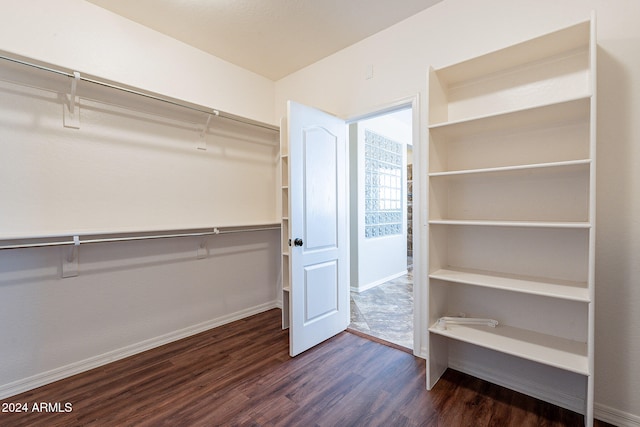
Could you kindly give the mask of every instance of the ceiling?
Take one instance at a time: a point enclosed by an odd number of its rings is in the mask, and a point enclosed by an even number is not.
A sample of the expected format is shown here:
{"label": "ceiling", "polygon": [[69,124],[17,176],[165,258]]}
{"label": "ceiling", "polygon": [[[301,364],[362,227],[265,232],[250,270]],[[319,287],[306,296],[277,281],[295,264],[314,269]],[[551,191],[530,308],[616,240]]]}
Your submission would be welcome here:
{"label": "ceiling", "polygon": [[273,80],[277,80],[407,18],[443,0],[173,0],[86,0],[101,7],[244,68]]}

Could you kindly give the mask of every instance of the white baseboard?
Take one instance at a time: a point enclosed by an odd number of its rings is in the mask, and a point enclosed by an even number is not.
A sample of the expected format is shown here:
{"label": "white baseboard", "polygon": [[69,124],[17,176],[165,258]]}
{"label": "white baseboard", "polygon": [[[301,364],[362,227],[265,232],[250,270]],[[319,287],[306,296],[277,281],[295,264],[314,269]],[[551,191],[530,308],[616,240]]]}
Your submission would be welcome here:
{"label": "white baseboard", "polygon": [[386,282],[396,279],[405,275],[408,273],[408,269],[403,271],[372,282],[362,285],[355,286],[351,286],[350,290],[359,293],[375,287],[380,285]]}
{"label": "white baseboard", "polygon": [[277,301],[272,301],[198,324],[143,341],[99,355],[63,366],[46,372],[41,373],[0,386],[0,399],[4,399],[24,392],[89,370],[148,350],[175,341],[197,334],[204,331],[278,307]]}
{"label": "white baseboard", "polygon": [[487,381],[556,405],[579,413],[584,413],[584,399],[561,392],[544,384],[531,381],[523,381],[522,378],[504,374],[504,372],[495,371],[468,361],[455,360],[449,359],[449,367],[462,372]]}
{"label": "white baseboard", "polygon": [[594,403],[594,417],[599,420],[621,427],[640,427],[640,416],[624,412],[598,403]]}

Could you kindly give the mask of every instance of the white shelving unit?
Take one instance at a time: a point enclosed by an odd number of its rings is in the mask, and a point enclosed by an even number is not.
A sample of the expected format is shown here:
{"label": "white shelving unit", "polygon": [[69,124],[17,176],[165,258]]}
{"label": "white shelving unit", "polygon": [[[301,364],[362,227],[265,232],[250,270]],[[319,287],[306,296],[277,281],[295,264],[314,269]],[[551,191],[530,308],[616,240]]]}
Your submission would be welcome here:
{"label": "white shelving unit", "polygon": [[[549,384],[548,389],[561,389],[558,395],[571,395],[580,407],[572,407],[572,402],[552,401],[585,414],[585,425],[593,425],[594,320],[595,176],[596,56],[595,17],[587,21],[451,66],[429,72],[428,237],[428,336],[427,387],[432,388],[448,367],[464,368],[489,378],[521,378],[520,384]],[[435,325],[440,317],[462,315],[498,320],[499,326],[448,325],[443,330]],[[528,391],[537,397],[545,398],[544,393]]]}
{"label": "white shelving unit", "polygon": [[289,312],[290,282],[291,275],[290,268],[290,247],[289,243],[290,229],[289,214],[290,210],[289,201],[289,166],[287,125],[286,127],[285,118],[281,124],[280,141],[280,168],[281,186],[281,210],[282,214],[281,223],[281,240],[282,256],[281,260],[282,292],[282,329],[289,329]]}

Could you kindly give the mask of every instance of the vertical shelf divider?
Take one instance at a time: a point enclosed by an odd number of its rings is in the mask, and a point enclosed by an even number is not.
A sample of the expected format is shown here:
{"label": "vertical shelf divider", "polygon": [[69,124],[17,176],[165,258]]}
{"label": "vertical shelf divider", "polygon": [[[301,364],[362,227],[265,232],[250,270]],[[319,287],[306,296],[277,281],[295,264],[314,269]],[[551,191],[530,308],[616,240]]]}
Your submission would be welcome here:
{"label": "vertical shelf divider", "polygon": [[282,287],[280,291],[282,296],[282,329],[288,329],[290,322],[289,306],[291,278],[290,269],[291,265],[290,260],[290,249],[289,245],[290,233],[290,225],[289,214],[290,210],[289,199],[289,174],[290,168],[289,161],[288,138],[286,122],[286,117],[281,120],[280,133],[280,164],[281,198],[281,267]]}

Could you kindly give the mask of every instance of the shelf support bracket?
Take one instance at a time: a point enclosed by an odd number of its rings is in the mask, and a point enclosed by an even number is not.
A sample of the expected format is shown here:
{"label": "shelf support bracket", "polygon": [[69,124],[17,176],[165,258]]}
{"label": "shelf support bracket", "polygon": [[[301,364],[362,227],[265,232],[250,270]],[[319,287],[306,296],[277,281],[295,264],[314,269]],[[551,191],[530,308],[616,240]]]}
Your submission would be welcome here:
{"label": "shelf support bracket", "polygon": [[78,249],[80,244],[79,236],[75,235],[73,237],[74,244],[69,248],[63,248],[62,255],[62,278],[65,278],[78,276],[78,263],[79,253]]}
{"label": "shelf support bracket", "polygon": [[207,150],[206,137],[207,132],[213,115],[218,116],[219,116],[219,111],[213,109],[212,114],[207,114],[207,119],[203,129],[200,133],[198,142],[197,149],[205,151]]}
{"label": "shelf support bracket", "polygon": [[80,113],[79,98],[77,95],[77,86],[81,76],[79,72],[73,72],[74,77],[71,82],[71,88],[69,98],[68,106],[62,108],[64,112],[63,123],[64,127],[78,129],[80,128]]}
{"label": "shelf support bracket", "polygon": [[197,259],[203,259],[207,258],[208,254],[208,250],[205,239],[202,239],[197,250]]}

